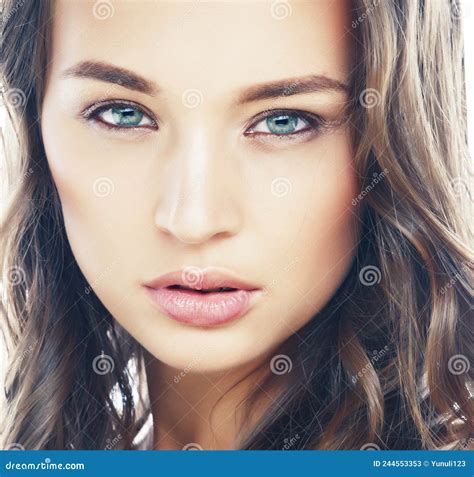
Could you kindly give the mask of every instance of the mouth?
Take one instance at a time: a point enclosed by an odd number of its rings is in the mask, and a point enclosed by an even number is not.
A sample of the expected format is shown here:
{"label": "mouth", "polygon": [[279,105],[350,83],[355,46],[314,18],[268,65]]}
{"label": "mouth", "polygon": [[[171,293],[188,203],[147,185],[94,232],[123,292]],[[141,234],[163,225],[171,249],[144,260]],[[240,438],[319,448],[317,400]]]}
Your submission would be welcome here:
{"label": "mouth", "polygon": [[219,293],[233,291],[239,290],[237,288],[227,287],[220,287],[209,289],[194,289],[194,288],[181,285],[173,285],[166,287],[166,288],[174,290],[185,290],[196,291],[196,292],[205,294],[208,293]]}
{"label": "mouth", "polygon": [[203,273],[187,277],[185,271],[168,274],[146,284],[145,288],[154,306],[174,320],[190,325],[207,328],[216,326],[236,320],[246,314],[255,303],[262,293],[262,289],[244,282],[240,279],[211,270]]}

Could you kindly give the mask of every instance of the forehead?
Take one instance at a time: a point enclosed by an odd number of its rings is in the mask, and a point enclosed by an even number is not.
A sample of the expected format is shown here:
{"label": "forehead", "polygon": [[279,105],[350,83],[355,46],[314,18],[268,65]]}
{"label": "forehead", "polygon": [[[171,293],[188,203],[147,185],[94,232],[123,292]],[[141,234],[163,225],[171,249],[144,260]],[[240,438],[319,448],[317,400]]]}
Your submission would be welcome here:
{"label": "forehead", "polygon": [[311,74],[324,74],[346,83],[349,72],[349,65],[351,37],[348,3],[344,0],[256,1],[210,1],[200,2],[129,0],[113,1],[57,0],[54,11],[51,72],[53,76],[77,62],[91,60],[105,61],[129,69],[157,82],[163,90],[181,91],[191,86],[209,94],[222,94],[249,84]]}

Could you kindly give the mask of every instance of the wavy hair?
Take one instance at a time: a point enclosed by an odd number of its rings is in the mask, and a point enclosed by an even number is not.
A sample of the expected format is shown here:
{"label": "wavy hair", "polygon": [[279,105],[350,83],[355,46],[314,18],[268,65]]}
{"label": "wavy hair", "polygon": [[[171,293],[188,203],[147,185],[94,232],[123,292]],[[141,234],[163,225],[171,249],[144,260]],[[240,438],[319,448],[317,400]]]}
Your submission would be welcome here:
{"label": "wavy hair", "polygon": [[[468,157],[462,35],[459,5],[453,0],[417,0],[353,1],[353,22],[347,34],[353,37],[355,52],[350,115],[356,154],[355,161],[361,192],[352,202],[360,207],[363,224],[353,267],[325,307],[283,344],[293,365],[292,382],[251,429],[241,435],[239,449],[281,449],[290,442],[292,449],[465,449],[472,446],[474,411],[472,376],[472,321],[473,235],[468,220],[472,211],[472,167]],[[103,449],[118,432],[122,438],[116,448],[131,449],[133,437],[150,411],[144,391],[136,396],[133,388],[143,381],[144,350],[111,316],[79,269],[66,237],[59,197],[50,172],[42,141],[40,116],[50,49],[53,0],[19,2],[3,1],[1,69],[2,95],[8,113],[3,174],[8,183],[7,203],[0,227],[1,323],[8,358],[0,423],[3,447],[18,445],[28,449]],[[245,401],[249,415],[265,387],[277,383],[278,375],[268,375]],[[106,375],[92,371],[92,362],[105,354],[112,357],[114,366]],[[138,367],[131,373],[131,359]]]}

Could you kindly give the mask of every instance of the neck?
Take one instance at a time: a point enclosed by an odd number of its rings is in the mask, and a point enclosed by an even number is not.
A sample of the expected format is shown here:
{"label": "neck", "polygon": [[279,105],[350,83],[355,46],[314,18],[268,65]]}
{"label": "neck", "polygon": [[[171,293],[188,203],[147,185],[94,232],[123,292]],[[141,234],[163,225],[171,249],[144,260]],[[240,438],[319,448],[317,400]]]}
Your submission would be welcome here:
{"label": "neck", "polygon": [[275,396],[267,389],[261,389],[264,399],[258,401],[246,421],[245,400],[269,372],[268,364],[266,359],[255,360],[240,367],[224,371],[209,373],[177,369],[163,363],[146,353],[146,373],[154,425],[154,449],[179,450],[188,445],[210,450],[238,448],[239,436],[246,432],[256,423],[263,413],[274,401]]}

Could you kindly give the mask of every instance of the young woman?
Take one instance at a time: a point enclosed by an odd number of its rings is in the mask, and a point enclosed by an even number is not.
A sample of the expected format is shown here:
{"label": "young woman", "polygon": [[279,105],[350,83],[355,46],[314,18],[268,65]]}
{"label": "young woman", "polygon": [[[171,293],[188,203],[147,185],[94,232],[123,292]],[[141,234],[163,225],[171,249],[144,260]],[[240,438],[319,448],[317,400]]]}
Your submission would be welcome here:
{"label": "young woman", "polygon": [[469,227],[470,170],[466,141],[462,37],[458,5],[447,0],[249,2],[29,1],[3,1],[2,96],[10,119],[5,141],[9,198],[1,228],[3,321],[8,360],[2,421],[2,446],[39,449],[463,449],[472,447],[472,231]]}

